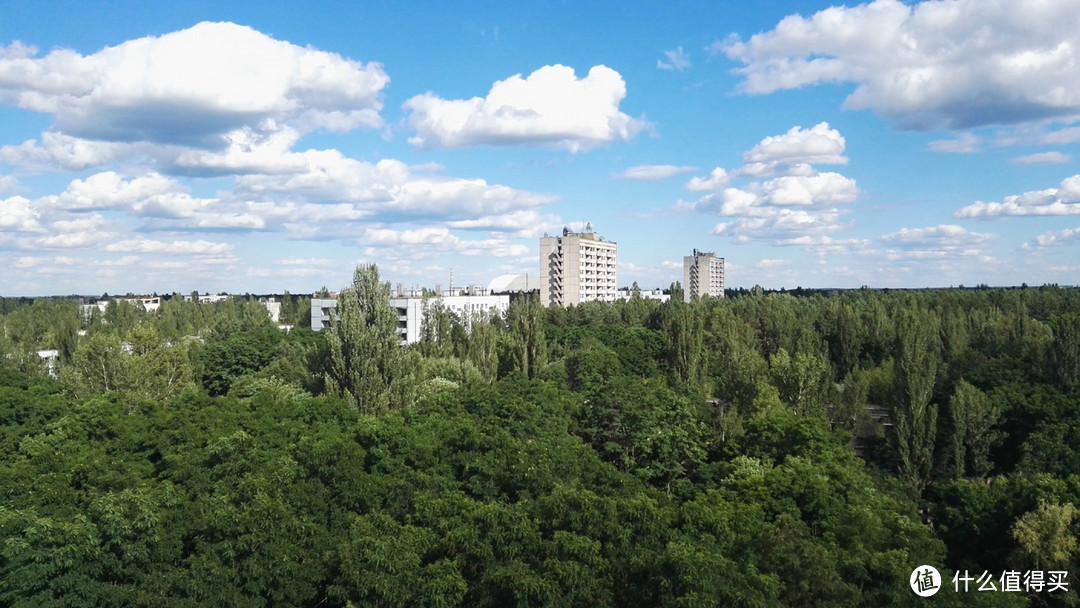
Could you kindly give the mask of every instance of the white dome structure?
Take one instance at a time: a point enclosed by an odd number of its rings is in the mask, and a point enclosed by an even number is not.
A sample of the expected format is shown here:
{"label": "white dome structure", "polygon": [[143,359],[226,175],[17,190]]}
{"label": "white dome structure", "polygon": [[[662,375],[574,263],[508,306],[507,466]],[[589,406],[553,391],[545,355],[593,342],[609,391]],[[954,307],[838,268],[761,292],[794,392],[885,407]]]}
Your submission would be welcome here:
{"label": "white dome structure", "polygon": [[489,282],[488,293],[525,292],[539,288],[539,279],[536,275],[531,276],[526,274],[516,275],[500,275]]}

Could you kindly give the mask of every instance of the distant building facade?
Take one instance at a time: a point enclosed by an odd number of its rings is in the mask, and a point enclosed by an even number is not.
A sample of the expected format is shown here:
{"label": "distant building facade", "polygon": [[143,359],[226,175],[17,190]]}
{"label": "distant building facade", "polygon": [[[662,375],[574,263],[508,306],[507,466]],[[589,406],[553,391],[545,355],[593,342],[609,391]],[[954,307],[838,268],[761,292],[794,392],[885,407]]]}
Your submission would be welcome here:
{"label": "distant building facade", "polygon": [[259,299],[260,304],[265,308],[272,322],[276,324],[280,322],[281,304],[275,297],[263,297]]}
{"label": "distant building facade", "polygon": [[196,291],[194,295],[188,295],[184,296],[184,300],[189,302],[196,301],[194,296],[197,296],[197,302],[201,304],[210,304],[228,300],[231,296],[224,294],[212,294],[198,295]]}
{"label": "distant building facade", "polygon": [[[662,302],[666,302],[670,299],[670,295],[665,293],[662,289],[639,289],[638,294],[642,299],[651,300],[656,300]],[[621,289],[617,291],[616,300],[627,301],[633,299],[634,293],[632,289]]]}
{"label": "distant building facade", "polygon": [[725,284],[724,279],[724,258],[718,258],[713,252],[700,252],[694,248],[693,255],[684,257],[683,290],[684,301],[689,302],[693,299],[707,295],[716,298],[724,297]]}
{"label": "distant building facade", "polygon": [[[460,318],[467,327],[474,315],[495,313],[503,316],[509,308],[510,295],[491,295],[487,290],[471,287],[444,292],[438,287],[433,294],[412,290],[405,291],[399,286],[389,300],[390,306],[397,312],[398,332],[402,340],[402,344],[413,344],[420,341],[422,328],[426,312],[438,303]],[[336,316],[337,298],[311,298],[311,328],[317,332],[331,327]]]}
{"label": "distant building facade", "polygon": [[617,298],[617,243],[604,240],[592,230],[591,224],[587,224],[584,232],[576,233],[564,228],[562,235],[557,237],[545,236],[540,239],[540,289],[541,303],[545,306],[568,306],[590,301],[614,302]]}

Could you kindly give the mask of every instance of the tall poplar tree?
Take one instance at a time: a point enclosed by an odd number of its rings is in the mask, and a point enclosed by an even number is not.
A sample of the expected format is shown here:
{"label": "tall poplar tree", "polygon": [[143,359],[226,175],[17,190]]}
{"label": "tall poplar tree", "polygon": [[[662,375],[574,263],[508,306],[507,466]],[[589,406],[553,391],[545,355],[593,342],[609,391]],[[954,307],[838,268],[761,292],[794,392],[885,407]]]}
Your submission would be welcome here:
{"label": "tall poplar tree", "polygon": [[674,383],[687,385],[696,388],[700,388],[704,350],[704,329],[700,306],[683,303],[673,298],[668,302],[663,319],[663,327],[667,340],[667,347],[670,375]]}
{"label": "tall poplar tree", "polygon": [[929,480],[934,461],[934,450],[937,428],[938,406],[931,403],[940,357],[939,320],[936,314],[911,308],[900,310],[896,320],[897,330],[893,387],[894,437],[899,473],[916,494],[921,494]]}
{"label": "tall poplar tree", "polygon": [[958,476],[970,475],[984,479],[993,467],[993,463],[989,458],[990,448],[1003,436],[995,428],[1000,418],[1000,414],[987,395],[966,381],[960,380],[949,402],[953,436],[951,443],[953,466]]}
{"label": "tall poplar tree", "polygon": [[381,282],[377,265],[359,265],[355,270],[352,285],[340,291],[332,328],[327,334],[327,344],[330,356],[327,374],[328,389],[347,399],[362,413],[377,414],[408,406],[407,382],[404,376],[404,355],[397,327],[397,315],[389,303],[390,289],[388,283]]}
{"label": "tall poplar tree", "polygon": [[508,310],[507,319],[512,338],[512,352],[515,368],[524,373],[529,379],[535,378],[547,361],[547,349],[543,326],[544,322],[544,310],[537,296],[531,294],[514,302]]}

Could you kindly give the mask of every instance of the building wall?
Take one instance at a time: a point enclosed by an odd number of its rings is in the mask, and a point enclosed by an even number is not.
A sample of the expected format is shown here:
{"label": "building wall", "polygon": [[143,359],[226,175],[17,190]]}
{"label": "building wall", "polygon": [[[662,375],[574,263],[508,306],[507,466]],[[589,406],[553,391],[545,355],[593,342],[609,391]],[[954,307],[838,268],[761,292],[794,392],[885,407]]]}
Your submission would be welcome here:
{"label": "building wall", "polygon": [[[662,302],[666,302],[670,299],[670,295],[663,293],[663,289],[652,289],[650,290],[642,289],[638,291],[641,298],[647,300],[656,300]],[[620,289],[617,293],[616,300],[629,301],[633,299],[633,291],[629,289]]]}
{"label": "building wall", "polygon": [[725,282],[724,271],[724,258],[717,258],[714,253],[699,252],[695,250],[693,255],[684,257],[684,276],[683,286],[685,302],[689,302],[694,298],[707,295],[719,298],[724,297]]}
{"label": "building wall", "polygon": [[337,300],[330,298],[316,298],[312,297],[310,301],[311,318],[311,329],[315,331],[320,331],[331,326],[332,316],[337,306]]}
{"label": "building wall", "polygon": [[[413,344],[420,341],[425,311],[436,302],[441,302],[449,311],[458,315],[467,327],[473,314],[494,311],[500,314],[505,314],[509,307],[510,295],[480,295],[455,295],[423,298],[418,296],[394,297],[389,298],[390,306],[395,310],[399,332],[403,344]],[[331,326],[337,305],[337,299],[323,299],[311,298],[311,326],[313,330],[320,331]]]}
{"label": "building wall", "polygon": [[595,232],[573,233],[565,231],[562,237],[543,237],[540,241],[540,279],[541,301],[544,306],[558,305],[565,306],[595,300],[611,302],[617,300],[617,243],[602,240]]}

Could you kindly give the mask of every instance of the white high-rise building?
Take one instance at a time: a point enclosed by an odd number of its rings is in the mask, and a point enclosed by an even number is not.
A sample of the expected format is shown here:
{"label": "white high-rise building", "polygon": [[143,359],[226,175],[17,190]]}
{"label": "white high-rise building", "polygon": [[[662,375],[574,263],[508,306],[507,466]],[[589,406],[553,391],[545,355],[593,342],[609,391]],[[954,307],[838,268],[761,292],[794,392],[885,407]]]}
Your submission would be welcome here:
{"label": "white high-rise building", "polygon": [[684,278],[683,287],[684,301],[689,302],[694,298],[707,295],[718,298],[724,297],[724,258],[717,258],[714,252],[700,252],[694,248],[693,255],[684,257]]}
{"label": "white high-rise building", "polygon": [[562,236],[557,237],[545,236],[540,239],[540,291],[541,301],[544,306],[558,305],[563,306],[597,300],[609,302],[615,301],[617,294],[617,243],[604,240],[592,230],[591,224],[587,224],[584,232],[574,233],[564,227]]}

